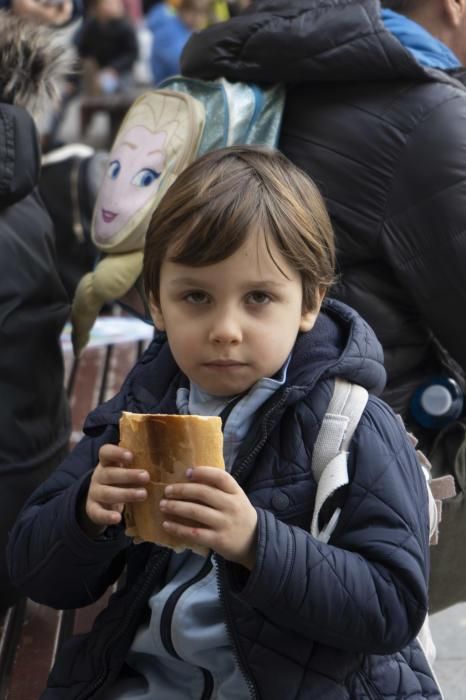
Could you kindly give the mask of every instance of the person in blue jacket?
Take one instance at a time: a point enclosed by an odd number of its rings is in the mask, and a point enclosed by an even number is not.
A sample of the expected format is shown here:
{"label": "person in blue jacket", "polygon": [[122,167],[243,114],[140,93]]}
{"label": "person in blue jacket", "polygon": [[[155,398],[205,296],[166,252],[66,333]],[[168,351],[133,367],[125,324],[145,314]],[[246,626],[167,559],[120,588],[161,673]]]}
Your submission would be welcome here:
{"label": "person in blue jacket", "polygon": [[202,28],[207,23],[210,0],[181,0],[176,10],[167,2],[158,3],[147,13],[145,21],[153,36],[152,43],[150,61],[154,83],[158,84],[164,79],[180,73],[180,56],[185,45],[194,30]]}
{"label": "person in blue jacket", "polygon": [[[149,225],[144,256],[144,281],[158,335],[127,378],[119,394],[92,412],[86,420],[83,440],[47,482],[29,499],[10,536],[9,557],[12,578],[20,589],[35,600],[58,608],[84,606],[94,601],[127,570],[120,587],[89,633],[70,639],[60,651],[42,699],[194,699],[337,700],[386,699],[438,700],[441,696],[416,636],[426,616],[429,532],[426,483],[407,435],[386,403],[371,395],[352,440],[348,461],[350,483],[336,494],[325,520],[338,507],[342,511],[328,543],[309,534],[317,490],[311,467],[313,447],[337,377],[364,385],[370,392],[380,393],[385,381],[381,348],[367,324],[344,303],[322,299],[333,278],[335,252],[331,225],[320,194],[307,176],[276,151],[258,147],[238,146],[208,153],[182,172],[159,204]],[[123,504],[146,500],[149,475],[145,469],[127,469],[134,456],[118,444],[121,411],[222,416],[226,471],[207,465],[187,470],[187,483],[168,486],[160,506],[167,532],[210,550],[209,556],[134,541],[125,534]],[[199,525],[187,529],[176,518],[185,516]]]}

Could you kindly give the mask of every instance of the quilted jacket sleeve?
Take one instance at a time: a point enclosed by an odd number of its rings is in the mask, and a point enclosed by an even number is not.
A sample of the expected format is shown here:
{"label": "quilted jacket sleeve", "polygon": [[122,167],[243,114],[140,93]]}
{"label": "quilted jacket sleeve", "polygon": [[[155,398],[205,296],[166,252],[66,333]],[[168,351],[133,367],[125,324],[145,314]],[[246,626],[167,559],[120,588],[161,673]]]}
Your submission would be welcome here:
{"label": "quilted jacket sleeve", "polygon": [[85,437],[63,463],[41,487],[35,491],[23,509],[10,535],[8,554],[11,579],[16,586],[35,601],[57,608],[69,608],[87,605],[99,598],[110,584],[117,579],[124,565],[123,553],[129,542],[124,533],[123,527],[108,528],[104,536],[97,539],[90,538],[81,530],[76,517],[77,508],[87,489],[93,469],[98,461],[98,451],[101,445],[108,442],[116,442],[116,427],[109,427],[97,438]]}
{"label": "quilted jacket sleeve", "polygon": [[329,544],[319,542],[303,529],[286,524],[267,511],[259,509],[257,558],[255,567],[245,582],[238,566],[227,564],[227,571],[238,596],[259,610],[276,624],[295,631],[314,641],[337,648],[362,652],[386,654],[403,648],[417,633],[425,617],[427,608],[428,546],[428,521],[426,485],[412,448],[392,412],[380,401],[371,398],[353,439],[349,458],[350,484],[346,501]]}

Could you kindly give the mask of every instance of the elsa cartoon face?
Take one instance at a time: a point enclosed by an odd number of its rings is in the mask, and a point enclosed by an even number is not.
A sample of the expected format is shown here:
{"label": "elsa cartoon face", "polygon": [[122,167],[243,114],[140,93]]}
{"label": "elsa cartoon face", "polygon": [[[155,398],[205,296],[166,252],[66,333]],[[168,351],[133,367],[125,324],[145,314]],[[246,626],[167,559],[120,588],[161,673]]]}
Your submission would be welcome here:
{"label": "elsa cartoon face", "polygon": [[137,212],[141,210],[157,192],[166,160],[166,148],[167,133],[163,131],[155,133],[143,126],[134,126],[124,133],[111,152],[106,174],[98,195],[94,217],[96,243],[107,244],[119,235]]}

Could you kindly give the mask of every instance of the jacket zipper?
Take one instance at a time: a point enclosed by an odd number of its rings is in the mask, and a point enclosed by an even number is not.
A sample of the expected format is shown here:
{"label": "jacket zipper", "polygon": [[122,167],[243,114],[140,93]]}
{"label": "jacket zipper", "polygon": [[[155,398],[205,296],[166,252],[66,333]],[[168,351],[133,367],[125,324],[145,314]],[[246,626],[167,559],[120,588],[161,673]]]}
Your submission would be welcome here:
{"label": "jacket zipper", "polygon": [[[183,593],[190,587],[202,579],[209,573],[212,568],[211,554],[210,553],[205,562],[198,573],[190,579],[178,587],[169,597],[165,604],[160,621],[160,633],[162,642],[169,654],[182,661],[182,659],[174,648],[171,633],[171,629],[172,617],[176,606]],[[200,700],[210,700],[214,686],[212,674],[205,668],[199,667],[203,675],[204,681],[204,689]]]}
{"label": "jacket zipper", "polygon": [[[233,616],[224,594],[224,562],[220,559],[218,562],[217,583],[219,598],[225,613],[227,634],[232,648],[234,657],[241,673],[249,689],[251,700],[260,700],[260,695],[253,677],[248,668],[248,666],[241,649],[235,631]],[[263,422],[263,433],[260,439],[254,448],[249,454],[232,473],[239,482],[238,476],[243,473],[247,466],[251,463],[262,448],[268,437],[268,430],[271,416],[286,403],[291,389],[287,389],[283,393],[282,397],[273,405],[264,417]]]}
{"label": "jacket zipper", "polygon": [[107,663],[108,654],[115,643],[119,640],[126,630],[129,622],[133,616],[134,612],[142,601],[146,599],[154,585],[158,573],[168,558],[170,552],[167,552],[159,558],[157,558],[149,572],[149,574],[141,587],[138,594],[128,608],[123,622],[120,628],[120,632],[107,644],[102,653],[103,670],[90,687],[84,690],[82,694],[78,695],[77,700],[91,700],[94,696],[95,692],[104,684],[108,676],[108,661]]}

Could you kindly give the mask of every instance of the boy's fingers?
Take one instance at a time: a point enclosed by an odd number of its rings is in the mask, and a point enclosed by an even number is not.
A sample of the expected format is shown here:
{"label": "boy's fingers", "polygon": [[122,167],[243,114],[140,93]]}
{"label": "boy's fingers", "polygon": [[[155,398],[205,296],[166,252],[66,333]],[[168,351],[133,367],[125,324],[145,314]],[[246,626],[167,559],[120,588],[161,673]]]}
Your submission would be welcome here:
{"label": "boy's fingers", "polygon": [[211,486],[231,494],[237,493],[238,489],[240,488],[236,481],[229,473],[222,469],[208,466],[202,466],[198,467],[194,467],[188,470],[187,473],[188,478],[193,482],[197,482]]}
{"label": "boy's fingers", "polygon": [[112,466],[110,466],[100,470],[98,477],[99,484],[114,485],[127,485],[141,483],[141,484],[148,483],[150,476],[148,472],[143,470],[129,469]]}
{"label": "boy's fingers", "polygon": [[131,464],[133,457],[130,451],[116,445],[106,444],[99,449],[99,460],[101,465],[105,467],[118,465],[127,466]]}
{"label": "boy's fingers", "polygon": [[137,489],[128,489],[110,486],[96,486],[93,495],[94,501],[105,506],[105,505],[112,506],[117,504],[144,501],[147,497],[147,492],[145,488]]}
{"label": "boy's fingers", "polygon": [[226,506],[229,498],[222,489],[212,487],[203,483],[176,483],[166,487],[164,493],[164,497],[170,500],[177,500],[189,501],[195,503],[199,503],[220,510]]}
{"label": "boy's fingers", "polygon": [[107,526],[119,524],[122,519],[122,514],[117,510],[113,510],[105,508],[95,502],[88,508],[88,516],[94,524],[101,526]]}
{"label": "boy's fingers", "polygon": [[201,525],[210,529],[215,529],[219,528],[223,521],[223,517],[222,513],[208,506],[186,501],[161,500],[160,507],[162,512],[167,521],[170,521],[172,517],[185,519]]}

